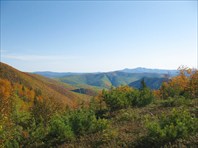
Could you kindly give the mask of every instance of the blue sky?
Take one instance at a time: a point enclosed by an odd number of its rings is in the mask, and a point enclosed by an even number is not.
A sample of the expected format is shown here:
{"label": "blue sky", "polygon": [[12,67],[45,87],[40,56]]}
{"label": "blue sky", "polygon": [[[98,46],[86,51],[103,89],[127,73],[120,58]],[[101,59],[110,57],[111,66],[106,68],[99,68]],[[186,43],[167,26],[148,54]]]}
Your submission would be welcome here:
{"label": "blue sky", "polygon": [[92,72],[117,70],[127,68],[143,67],[152,68],[176,69],[181,65],[185,65],[191,67],[196,67],[197,61],[197,1],[138,1],[59,1],[1,1],[1,61],[6,63],[20,70],[29,72],[38,71],[75,72]]}

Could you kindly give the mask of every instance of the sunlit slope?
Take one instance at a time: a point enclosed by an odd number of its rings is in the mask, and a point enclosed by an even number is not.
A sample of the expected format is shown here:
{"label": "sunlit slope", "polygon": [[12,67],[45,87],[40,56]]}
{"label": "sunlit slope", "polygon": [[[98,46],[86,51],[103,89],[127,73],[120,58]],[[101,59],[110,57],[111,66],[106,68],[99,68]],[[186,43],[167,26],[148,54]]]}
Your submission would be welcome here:
{"label": "sunlit slope", "polygon": [[26,87],[36,90],[36,89],[41,90],[42,94],[43,97],[47,98],[51,98],[59,102],[70,105],[73,105],[81,99],[85,99],[90,97],[86,95],[82,95],[78,93],[76,93],[70,90],[75,90],[76,88],[68,84],[63,83],[59,82],[58,81],[43,77],[39,75],[22,72],[6,64],[2,63],[1,62],[0,69],[0,78],[9,80],[12,83],[18,83],[23,85]]}

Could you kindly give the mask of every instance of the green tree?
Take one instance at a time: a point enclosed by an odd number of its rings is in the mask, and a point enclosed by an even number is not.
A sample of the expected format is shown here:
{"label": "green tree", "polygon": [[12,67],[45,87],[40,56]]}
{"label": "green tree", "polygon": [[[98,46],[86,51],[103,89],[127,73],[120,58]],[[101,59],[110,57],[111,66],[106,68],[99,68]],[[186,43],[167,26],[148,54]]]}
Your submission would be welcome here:
{"label": "green tree", "polygon": [[129,97],[132,91],[133,91],[132,88],[131,88],[127,86],[119,86],[121,87],[113,88],[112,88],[108,91],[103,91],[102,97],[103,97],[105,102],[107,105],[112,111],[115,110],[129,107],[131,103],[130,97]]}

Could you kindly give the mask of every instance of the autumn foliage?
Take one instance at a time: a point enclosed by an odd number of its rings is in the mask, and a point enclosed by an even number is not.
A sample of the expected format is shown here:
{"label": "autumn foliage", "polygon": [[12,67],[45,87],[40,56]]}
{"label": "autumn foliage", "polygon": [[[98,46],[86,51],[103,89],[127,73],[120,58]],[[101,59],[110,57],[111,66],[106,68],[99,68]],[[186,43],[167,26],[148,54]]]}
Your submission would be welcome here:
{"label": "autumn foliage", "polygon": [[174,77],[167,82],[164,82],[161,87],[159,91],[160,91],[160,95],[159,97],[163,99],[167,99],[169,97],[176,97],[183,96],[187,98],[192,98],[190,99],[198,98],[198,71],[195,69],[184,68],[180,68],[180,73],[178,76]]}
{"label": "autumn foliage", "polygon": [[[38,82],[28,78],[36,76],[28,76],[18,73],[16,77],[11,77],[11,73],[1,75],[0,80],[0,147],[51,147],[63,144],[67,146],[74,146],[78,147],[79,143],[89,143],[91,145],[81,147],[101,146],[102,147],[131,146],[134,144],[145,147],[150,143],[151,145],[162,145],[171,142],[173,142],[179,138],[185,138],[192,134],[196,134],[198,129],[194,128],[198,122],[196,114],[196,102],[198,98],[198,73],[197,69],[180,68],[180,74],[172,78],[167,82],[164,82],[159,90],[151,91],[146,85],[143,79],[141,88],[137,89],[126,86],[121,86],[102,91],[89,102],[79,104],[74,108],[56,100],[59,96],[64,98],[63,95],[68,93],[64,87],[58,85],[55,81],[55,86],[46,80],[40,82],[40,77]],[[170,112],[168,107],[179,107],[172,112]],[[57,92],[53,91],[49,92],[53,87]],[[185,104],[185,100],[189,100],[189,104]],[[31,80],[31,83],[27,83],[27,80]],[[161,113],[164,109],[166,114]],[[188,108],[184,112],[183,108]],[[138,138],[143,141],[138,142]],[[23,75],[24,79],[18,74]],[[194,125],[193,129],[190,125]],[[49,88],[47,83],[50,83]],[[133,137],[136,133],[136,138]]]}

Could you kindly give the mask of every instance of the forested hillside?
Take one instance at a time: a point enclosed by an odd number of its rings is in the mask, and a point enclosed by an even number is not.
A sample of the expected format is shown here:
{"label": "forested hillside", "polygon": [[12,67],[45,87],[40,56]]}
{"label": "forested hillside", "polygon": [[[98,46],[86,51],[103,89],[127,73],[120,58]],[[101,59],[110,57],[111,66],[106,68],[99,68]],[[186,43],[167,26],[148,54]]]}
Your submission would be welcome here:
{"label": "forested hillside", "polygon": [[145,77],[150,78],[163,78],[167,76],[165,74],[151,73],[128,73],[116,71],[117,72],[101,73],[94,73],[86,74],[70,75],[58,78],[56,79],[62,82],[70,84],[76,86],[74,85],[82,84],[90,86],[99,88],[101,89],[106,88],[108,89],[112,87],[112,86],[117,87],[123,85],[127,85],[133,82],[141,79]]}
{"label": "forested hillside", "polygon": [[40,76],[41,75],[32,74],[19,71],[10,66],[3,63],[0,63],[1,66],[0,71],[0,78],[8,81],[13,85],[11,86],[17,85],[21,86],[16,88],[26,88],[33,91],[39,92],[42,96],[43,98],[47,99],[52,98],[54,102],[55,101],[66,104],[71,105],[75,105],[75,102],[80,100],[84,98],[88,98],[90,97],[86,95],[82,95],[78,93],[75,93],[71,90],[77,89],[77,87],[72,86],[66,83],[62,83],[55,80],[54,80]]}
{"label": "forested hillside", "polygon": [[168,82],[169,80],[170,79],[165,77],[163,78],[151,78],[145,77],[141,79],[133,82],[129,84],[128,85],[130,86],[138,89],[141,88],[141,81],[144,80],[145,84],[151,89],[156,90],[160,88],[163,82]]}
{"label": "forested hillside", "polygon": [[[164,81],[159,90],[152,90],[148,88],[144,80],[141,80],[139,89],[133,88],[126,85],[115,87],[98,92],[97,96],[83,100],[80,96],[69,90],[82,91],[89,91],[85,89],[77,89],[68,84],[63,84],[54,80],[48,79],[37,75],[33,75],[21,72],[1,62],[0,91],[0,147],[86,147],[177,147],[196,147],[198,144],[198,73],[197,69],[180,68],[180,74],[165,82]],[[78,102],[79,98],[82,101]]]}

